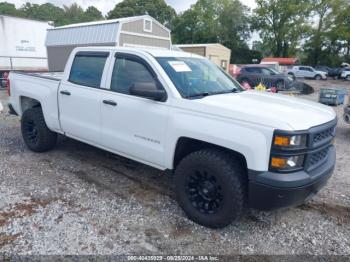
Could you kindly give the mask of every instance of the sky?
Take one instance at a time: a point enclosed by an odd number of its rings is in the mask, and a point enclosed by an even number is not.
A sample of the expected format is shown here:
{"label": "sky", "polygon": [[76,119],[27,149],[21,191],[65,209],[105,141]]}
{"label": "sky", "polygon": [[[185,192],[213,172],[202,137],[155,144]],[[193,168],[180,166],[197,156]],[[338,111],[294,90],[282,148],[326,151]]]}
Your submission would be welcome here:
{"label": "sky", "polygon": [[[123,0],[4,0],[7,2],[14,3],[18,7],[22,6],[26,2],[41,4],[48,2],[58,6],[69,5],[76,3],[83,7],[85,10],[89,6],[94,6],[97,8],[105,15],[111,10],[113,9],[116,4]],[[168,4],[172,6],[177,12],[181,12],[187,9],[197,1],[195,0],[165,0]],[[251,8],[255,8],[255,0],[245,0],[241,2]]]}

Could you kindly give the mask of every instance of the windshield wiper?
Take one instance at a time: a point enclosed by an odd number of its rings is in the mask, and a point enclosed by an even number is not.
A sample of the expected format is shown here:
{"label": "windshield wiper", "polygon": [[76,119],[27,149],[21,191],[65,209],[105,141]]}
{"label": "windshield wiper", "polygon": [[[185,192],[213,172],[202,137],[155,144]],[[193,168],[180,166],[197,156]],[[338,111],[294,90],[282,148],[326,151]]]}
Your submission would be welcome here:
{"label": "windshield wiper", "polygon": [[208,92],[204,92],[202,93],[191,94],[184,97],[188,98],[203,97],[205,97],[210,95],[212,94]]}
{"label": "windshield wiper", "polygon": [[218,95],[222,94],[235,93],[239,92],[239,90],[235,88],[234,89],[222,91],[210,93],[210,95]]}
{"label": "windshield wiper", "polygon": [[239,92],[239,90],[235,88],[234,89],[222,91],[216,92],[205,92],[201,93],[193,94],[186,96],[186,98],[192,98],[201,97],[201,98],[214,95],[226,94],[231,93],[235,93]]}

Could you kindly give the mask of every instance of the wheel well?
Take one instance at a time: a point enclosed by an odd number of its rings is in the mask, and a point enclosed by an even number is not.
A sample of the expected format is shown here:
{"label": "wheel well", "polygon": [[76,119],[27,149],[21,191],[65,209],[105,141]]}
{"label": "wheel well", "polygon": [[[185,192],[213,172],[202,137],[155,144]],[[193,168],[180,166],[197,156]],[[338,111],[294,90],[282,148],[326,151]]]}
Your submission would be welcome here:
{"label": "wheel well", "polygon": [[240,153],[230,149],[213,144],[199,140],[194,139],[185,137],[181,137],[178,141],[176,147],[174,158],[174,162],[173,167],[175,169],[182,159],[191,153],[203,149],[208,149],[208,148],[220,150],[224,151],[234,156],[240,160],[243,165],[243,166],[247,171],[247,165],[246,158]]}
{"label": "wheel well", "polygon": [[32,98],[26,97],[21,97],[21,107],[22,113],[29,109],[37,107],[41,107],[41,103],[37,100]]}

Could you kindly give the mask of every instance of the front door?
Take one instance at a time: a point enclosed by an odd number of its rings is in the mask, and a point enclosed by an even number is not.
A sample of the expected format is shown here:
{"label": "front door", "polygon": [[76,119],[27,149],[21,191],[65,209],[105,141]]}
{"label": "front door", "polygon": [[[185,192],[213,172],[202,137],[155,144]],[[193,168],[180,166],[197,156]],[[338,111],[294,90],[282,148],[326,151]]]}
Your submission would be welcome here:
{"label": "front door", "polygon": [[130,95],[129,90],[135,83],[156,83],[157,88],[162,88],[157,80],[155,72],[147,62],[138,56],[126,54],[118,53],[115,58],[113,71],[110,78],[110,89],[103,91],[101,99],[101,140],[104,147],[125,155],[155,166],[163,166],[164,151],[168,114],[169,109],[166,102],[159,102],[145,98]]}

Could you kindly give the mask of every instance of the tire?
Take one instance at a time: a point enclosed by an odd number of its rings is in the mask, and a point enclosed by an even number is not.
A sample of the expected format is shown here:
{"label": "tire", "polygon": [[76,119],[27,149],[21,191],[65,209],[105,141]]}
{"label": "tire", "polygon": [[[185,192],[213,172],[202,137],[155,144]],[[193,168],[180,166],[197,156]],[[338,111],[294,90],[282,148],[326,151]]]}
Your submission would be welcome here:
{"label": "tire", "polygon": [[276,87],[278,91],[285,90],[285,82],[282,80],[278,80],[276,83]]}
{"label": "tire", "polygon": [[322,79],[321,75],[316,75],[315,78],[315,80],[321,80]]}
{"label": "tire", "polygon": [[210,149],[204,149],[190,154],[181,161],[175,171],[175,179],[176,193],[179,204],[190,219],[199,224],[211,228],[221,228],[228,225],[240,217],[247,197],[246,182],[246,173],[242,165],[239,160],[221,151]]}
{"label": "tire", "polygon": [[348,77],[347,75],[345,79],[348,81],[350,81],[350,75],[348,75]]}
{"label": "tire", "polygon": [[293,78],[293,80],[296,80],[296,78],[294,74],[293,73],[289,73],[287,74]]}
{"label": "tire", "polygon": [[23,139],[27,147],[31,150],[35,152],[43,152],[47,151],[51,149],[56,145],[57,139],[57,134],[49,130],[45,122],[43,114],[41,108],[32,108],[25,111],[22,116],[21,123],[21,130]]}
{"label": "tire", "polygon": [[242,84],[246,82],[247,83],[249,84],[249,80],[246,78],[242,78],[239,82]]}

